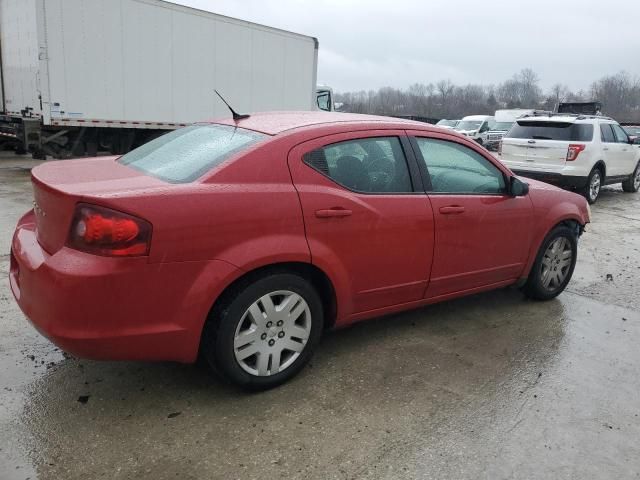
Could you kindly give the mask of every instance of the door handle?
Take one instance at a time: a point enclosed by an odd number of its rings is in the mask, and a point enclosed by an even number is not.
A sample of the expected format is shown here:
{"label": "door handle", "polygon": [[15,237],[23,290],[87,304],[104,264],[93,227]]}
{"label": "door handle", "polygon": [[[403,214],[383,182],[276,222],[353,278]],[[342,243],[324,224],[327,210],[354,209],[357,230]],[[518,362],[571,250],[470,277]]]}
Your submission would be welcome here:
{"label": "door handle", "polygon": [[610,149],[608,147],[604,147],[603,149],[604,151],[608,151]]}
{"label": "door handle", "polygon": [[444,206],[439,209],[440,213],[445,214],[459,214],[464,212],[466,207],[462,206]]}
{"label": "door handle", "polygon": [[321,218],[343,217],[352,216],[352,210],[345,209],[340,207],[333,207],[335,208],[317,210],[315,213],[316,217]]}

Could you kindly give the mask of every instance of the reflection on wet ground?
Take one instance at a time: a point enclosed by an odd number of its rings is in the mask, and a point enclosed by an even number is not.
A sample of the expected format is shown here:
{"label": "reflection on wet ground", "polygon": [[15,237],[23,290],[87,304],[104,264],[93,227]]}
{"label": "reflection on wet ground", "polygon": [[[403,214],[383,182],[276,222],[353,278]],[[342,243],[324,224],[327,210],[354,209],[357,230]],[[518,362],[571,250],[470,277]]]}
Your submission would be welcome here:
{"label": "reflection on wet ground", "polygon": [[[0,256],[0,456],[0,479],[51,478],[345,478],[636,478],[640,471],[640,352],[640,316],[638,304],[640,230],[639,199],[609,188],[594,209],[594,222],[581,241],[580,261],[569,292],[548,303],[527,302],[517,290],[510,289],[479,295],[357,325],[326,336],[309,368],[286,386],[261,394],[245,394],[223,384],[198,367],[169,364],[103,363],[68,358],[33,331],[13,302],[6,278],[8,258]],[[0,241],[6,252],[15,220],[31,201],[26,172],[0,171]]]}

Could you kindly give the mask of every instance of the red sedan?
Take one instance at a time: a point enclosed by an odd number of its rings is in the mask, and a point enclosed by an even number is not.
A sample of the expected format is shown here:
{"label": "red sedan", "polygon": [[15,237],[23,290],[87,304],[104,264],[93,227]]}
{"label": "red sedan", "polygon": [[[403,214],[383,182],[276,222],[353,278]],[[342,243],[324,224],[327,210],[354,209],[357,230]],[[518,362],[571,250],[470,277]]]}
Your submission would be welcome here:
{"label": "red sedan", "polygon": [[50,162],[33,169],[34,207],[17,224],[11,251],[10,284],[18,304],[37,329],[63,349],[77,356],[98,359],[195,361],[200,354],[230,381],[252,389],[268,388],[284,382],[303,368],[325,329],[491,289],[517,284],[528,297],[545,300],[560,294],[570,280],[576,262],[577,241],[589,219],[589,207],[583,197],[530,179],[525,184],[483,148],[454,132],[414,122],[373,116],[306,112],[257,114],[244,119],[198,124],[171,132],[122,156]]}

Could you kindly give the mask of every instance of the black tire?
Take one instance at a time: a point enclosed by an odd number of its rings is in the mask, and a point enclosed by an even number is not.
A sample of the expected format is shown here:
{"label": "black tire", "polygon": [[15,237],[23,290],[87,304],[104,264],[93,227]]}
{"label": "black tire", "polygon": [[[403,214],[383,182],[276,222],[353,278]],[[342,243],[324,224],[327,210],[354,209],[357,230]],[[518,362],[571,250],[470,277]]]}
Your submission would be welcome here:
{"label": "black tire", "polygon": [[[311,357],[314,349],[318,343],[323,331],[323,309],[320,297],[312,285],[300,276],[289,273],[272,273],[239,287],[223,296],[212,312],[204,327],[201,344],[201,353],[211,368],[233,384],[248,390],[266,390],[277,386],[287,381],[300,372]],[[308,338],[295,360],[280,372],[264,376],[249,373],[241,365],[234,351],[234,339],[239,325],[249,308],[263,296],[282,291],[289,291],[298,295],[307,303],[310,314],[310,330]],[[278,341],[279,335],[268,339],[265,332],[265,338],[256,339],[255,343],[261,342],[261,348],[266,348],[264,342]],[[256,364],[260,357],[256,354]],[[271,366],[271,353],[269,362]]]}
{"label": "black tire", "polygon": [[477,140],[476,138],[476,142],[480,145],[482,146],[483,145],[483,141],[482,138],[478,138]]}
{"label": "black tire", "polygon": [[[588,177],[586,185],[583,190],[583,194],[589,204],[594,204],[599,196],[604,180],[604,175],[601,168],[597,166],[598,167],[594,167]],[[594,191],[591,187],[593,181],[597,175],[599,180],[597,190],[594,195]]]}
{"label": "black tire", "polygon": [[[571,278],[574,270],[577,258],[577,240],[575,232],[567,226],[562,225],[556,227],[547,235],[542,243],[535,260],[526,283],[522,290],[527,297],[537,300],[549,300],[556,297],[565,289]],[[543,267],[546,268],[543,264],[547,250],[554,241],[559,238],[566,238],[571,248],[571,262],[566,271],[564,278],[560,283],[550,288],[543,285]]]}
{"label": "black tire", "polygon": [[635,193],[639,191],[640,187],[640,161],[636,166],[632,175],[626,180],[622,182],[622,187],[624,192],[631,193]]}

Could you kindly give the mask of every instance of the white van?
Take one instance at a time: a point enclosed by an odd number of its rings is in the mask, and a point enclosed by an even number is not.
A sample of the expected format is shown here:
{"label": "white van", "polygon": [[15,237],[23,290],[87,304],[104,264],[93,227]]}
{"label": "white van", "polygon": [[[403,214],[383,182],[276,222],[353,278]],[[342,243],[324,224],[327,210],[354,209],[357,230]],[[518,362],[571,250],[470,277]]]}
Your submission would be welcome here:
{"label": "white van", "polygon": [[471,138],[482,145],[487,141],[487,133],[491,128],[494,122],[494,117],[485,115],[473,115],[471,116],[466,116],[456,125],[455,130],[462,134]]}

